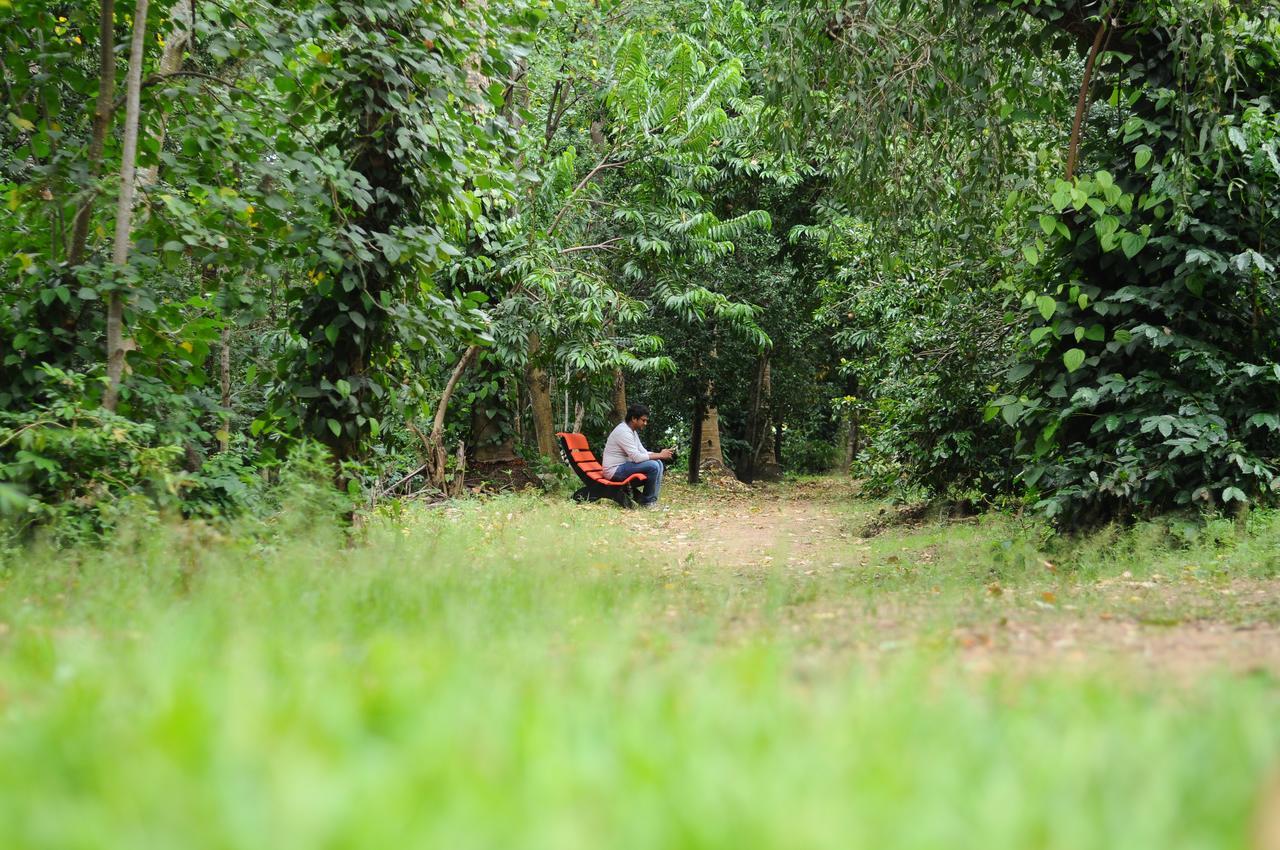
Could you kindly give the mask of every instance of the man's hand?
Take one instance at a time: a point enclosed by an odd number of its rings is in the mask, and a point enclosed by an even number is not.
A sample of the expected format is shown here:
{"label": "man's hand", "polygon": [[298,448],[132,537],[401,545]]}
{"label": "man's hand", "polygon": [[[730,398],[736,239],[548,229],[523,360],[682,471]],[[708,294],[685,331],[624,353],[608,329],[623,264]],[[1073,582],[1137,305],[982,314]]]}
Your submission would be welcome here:
{"label": "man's hand", "polygon": [[657,453],[657,459],[662,460],[672,460],[674,457],[674,451],[670,447]]}

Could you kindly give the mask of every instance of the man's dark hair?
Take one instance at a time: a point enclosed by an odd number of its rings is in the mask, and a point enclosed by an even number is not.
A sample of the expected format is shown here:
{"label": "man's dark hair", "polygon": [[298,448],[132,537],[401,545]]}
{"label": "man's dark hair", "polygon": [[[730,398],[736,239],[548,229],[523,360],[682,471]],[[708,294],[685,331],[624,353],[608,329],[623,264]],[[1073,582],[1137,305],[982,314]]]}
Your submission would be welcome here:
{"label": "man's dark hair", "polygon": [[646,405],[640,404],[630,404],[627,409],[625,418],[628,423],[650,415],[650,410]]}

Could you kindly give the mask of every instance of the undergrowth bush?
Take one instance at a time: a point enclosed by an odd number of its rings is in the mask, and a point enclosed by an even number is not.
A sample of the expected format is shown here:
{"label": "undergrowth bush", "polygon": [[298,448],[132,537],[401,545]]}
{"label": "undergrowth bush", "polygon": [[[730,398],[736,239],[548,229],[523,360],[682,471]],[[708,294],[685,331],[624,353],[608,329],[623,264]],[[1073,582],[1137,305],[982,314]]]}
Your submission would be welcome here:
{"label": "undergrowth bush", "polygon": [[124,523],[139,524],[141,517],[171,515],[220,522],[245,519],[244,526],[267,530],[285,517],[324,515],[334,521],[352,509],[352,493],[334,489],[332,463],[323,447],[305,442],[294,446],[284,462],[264,468],[244,441],[234,441],[230,450],[213,454],[189,468],[186,448],[156,427],[106,410],[86,392],[89,376],[42,365],[42,392],[38,402],[25,410],[0,412],[0,529],[11,545],[38,535],[57,546],[84,544],[110,537]]}
{"label": "undergrowth bush", "polygon": [[789,429],[784,432],[783,439],[782,456],[785,460],[788,470],[804,474],[816,474],[828,472],[836,465],[839,447],[832,444],[829,440],[813,439],[801,433],[794,433]]}

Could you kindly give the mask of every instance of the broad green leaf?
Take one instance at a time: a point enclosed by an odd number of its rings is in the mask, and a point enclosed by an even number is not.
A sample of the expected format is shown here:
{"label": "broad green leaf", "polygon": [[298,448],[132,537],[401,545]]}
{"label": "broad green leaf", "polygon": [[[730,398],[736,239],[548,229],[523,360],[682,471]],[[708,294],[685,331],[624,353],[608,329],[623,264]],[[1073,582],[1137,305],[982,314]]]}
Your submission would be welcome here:
{"label": "broad green leaf", "polygon": [[1069,372],[1074,372],[1082,366],[1086,358],[1085,352],[1078,348],[1072,348],[1063,354],[1063,361]]}
{"label": "broad green leaf", "polygon": [[1057,301],[1050,296],[1042,295],[1036,298],[1036,305],[1043,319],[1047,321],[1051,319],[1055,313],[1057,308]]}
{"label": "broad green leaf", "polygon": [[1010,368],[1007,374],[1007,379],[1012,382],[1020,381],[1030,375],[1034,370],[1034,365],[1030,363],[1021,363]]}
{"label": "broad green leaf", "polygon": [[1141,234],[1131,233],[1125,233],[1120,240],[1121,248],[1126,257],[1131,259],[1137,255],[1145,246],[1147,242],[1147,238]]}
{"label": "broad green leaf", "polygon": [[328,427],[335,437],[340,437],[342,433],[342,428],[340,423],[336,419],[328,418],[327,423]]}

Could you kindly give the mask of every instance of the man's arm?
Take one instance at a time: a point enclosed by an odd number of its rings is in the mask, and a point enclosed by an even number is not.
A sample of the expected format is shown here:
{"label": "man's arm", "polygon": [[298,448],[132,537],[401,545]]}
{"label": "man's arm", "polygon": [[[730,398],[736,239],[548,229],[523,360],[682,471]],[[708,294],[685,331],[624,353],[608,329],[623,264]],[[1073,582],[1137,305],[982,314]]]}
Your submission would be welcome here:
{"label": "man's arm", "polygon": [[630,461],[638,463],[650,460],[670,460],[672,456],[670,449],[659,452],[650,452],[646,450],[636,432],[632,430],[632,439],[624,447],[624,451]]}
{"label": "man's arm", "polygon": [[624,439],[621,446],[629,461],[634,463],[638,463],[653,459],[650,453],[646,450],[641,441],[637,432],[629,428],[629,439]]}

